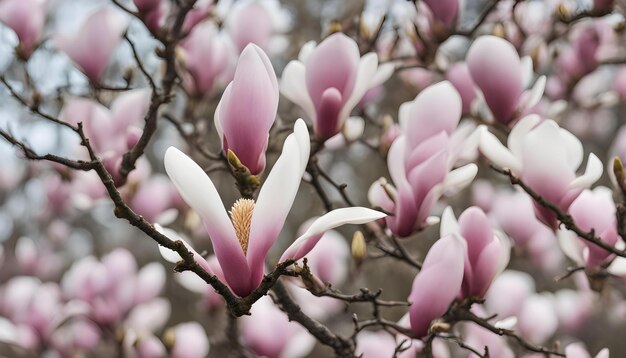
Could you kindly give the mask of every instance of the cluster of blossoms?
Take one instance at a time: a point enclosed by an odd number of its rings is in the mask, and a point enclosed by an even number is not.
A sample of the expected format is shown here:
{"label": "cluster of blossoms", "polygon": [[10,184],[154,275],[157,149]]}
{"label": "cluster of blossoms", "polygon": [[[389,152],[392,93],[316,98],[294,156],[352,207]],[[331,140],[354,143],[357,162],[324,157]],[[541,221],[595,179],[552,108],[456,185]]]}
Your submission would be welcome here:
{"label": "cluster of blossoms", "polygon": [[[87,1],[81,5],[43,0],[0,0],[0,137],[7,142],[0,167],[0,350],[14,355],[164,357],[187,358],[228,355],[288,358],[332,354],[348,357],[530,357],[549,356],[606,358],[625,353],[611,332],[624,328],[626,267],[626,126],[617,129],[626,101],[626,64],[623,6],[610,1],[551,1],[369,0],[357,11],[346,4],[306,2],[288,7],[275,0],[169,0]],[[318,12],[323,31],[307,32],[304,20]],[[604,327],[599,339],[593,326]]]}

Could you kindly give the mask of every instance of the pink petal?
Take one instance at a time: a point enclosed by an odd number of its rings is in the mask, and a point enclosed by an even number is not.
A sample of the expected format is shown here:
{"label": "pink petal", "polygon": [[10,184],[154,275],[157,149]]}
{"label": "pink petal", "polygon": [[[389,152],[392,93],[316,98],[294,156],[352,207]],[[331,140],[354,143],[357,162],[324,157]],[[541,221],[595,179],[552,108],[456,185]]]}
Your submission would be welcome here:
{"label": "pink petal", "polygon": [[522,65],[518,54],[512,44],[501,38],[494,36],[481,36],[471,46],[467,55],[467,62],[473,80],[483,93],[485,100],[496,120],[508,124],[511,120],[523,90],[522,73]]}

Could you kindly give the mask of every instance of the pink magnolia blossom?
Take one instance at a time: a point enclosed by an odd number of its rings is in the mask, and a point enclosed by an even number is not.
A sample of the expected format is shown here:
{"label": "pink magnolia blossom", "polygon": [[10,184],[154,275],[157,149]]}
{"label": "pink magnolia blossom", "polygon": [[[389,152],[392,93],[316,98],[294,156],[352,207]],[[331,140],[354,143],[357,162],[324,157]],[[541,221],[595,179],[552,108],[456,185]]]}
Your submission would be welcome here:
{"label": "pink magnolia blossom", "polygon": [[446,79],[452,83],[461,97],[463,106],[463,113],[468,113],[471,107],[472,103],[476,97],[476,86],[472,78],[467,64],[463,62],[458,62],[449,68],[446,74]]}
{"label": "pink magnolia blossom", "polygon": [[[465,343],[479,352],[484,352],[485,347],[488,347],[489,352],[489,356],[504,358],[514,358],[515,356],[511,348],[507,344],[505,338],[497,335],[490,331],[475,324],[468,324],[465,330],[464,341]],[[474,354],[471,354],[467,357],[474,358],[478,357]]]}
{"label": "pink magnolia blossom", "polygon": [[399,119],[403,134],[394,141],[388,153],[387,161],[390,174],[395,188],[384,180],[373,183],[368,195],[371,203],[396,214],[385,219],[394,234],[405,238],[428,224],[427,218],[438,199],[445,193],[453,193],[468,185],[476,175],[478,169],[474,163],[452,170],[459,157],[473,127],[466,126],[456,130],[461,114],[461,98],[449,82],[445,81],[429,87],[418,95],[414,101],[402,104],[400,108]]}
{"label": "pink magnolia blossom", "polygon": [[79,122],[83,123],[86,136],[90,139],[90,143],[97,154],[101,156],[110,173],[117,179],[122,155],[136,144],[141,131],[138,127],[147,113],[150,101],[150,91],[146,89],[136,89],[121,94],[112,102],[109,109],[94,100],[86,98],[76,98],[69,101],[63,108],[59,116],[63,120],[75,124]]}
{"label": "pink magnolia blossom", "polygon": [[155,174],[145,181],[139,183],[129,202],[129,206],[136,212],[141,215],[150,222],[158,222],[162,215],[167,215],[170,209],[173,209],[179,201],[179,197],[175,189],[165,175],[159,174]]}
{"label": "pink magnolia blossom", "polygon": [[506,270],[497,277],[492,284],[486,295],[486,309],[489,313],[493,313],[504,319],[517,315],[524,302],[535,293],[536,289],[534,279],[528,274],[524,272],[512,270]]}
{"label": "pink magnolia blossom", "polygon": [[[585,231],[589,231],[594,230],[596,237],[611,246],[615,246],[618,241],[616,214],[616,209],[612,197],[612,190],[606,187],[599,186],[591,190],[584,190],[572,203],[569,208],[569,212],[578,226]],[[575,233],[561,228],[558,233],[561,246],[565,254],[578,264],[591,268],[595,268],[609,260],[612,256],[609,252],[585,240],[578,238]]]}
{"label": "pink magnolia blossom", "polygon": [[198,322],[189,322],[179,324],[172,328],[171,328],[174,340],[174,344],[170,352],[172,358],[202,358],[208,356],[210,348],[209,340],[203,327]]}
{"label": "pink magnolia blossom", "polygon": [[265,166],[265,151],[268,145],[269,131],[275,119],[278,106],[279,94],[277,80],[272,65],[262,49],[253,44],[251,44],[244,49],[239,59],[233,80],[225,90],[215,112],[215,124],[225,152],[231,150],[254,175],[262,172]]}
{"label": "pink magnolia blossom", "polygon": [[208,20],[194,27],[190,34],[183,41],[179,48],[178,56],[183,73],[181,74],[185,88],[191,94],[199,96],[207,96],[211,94],[217,83],[225,77],[231,64],[234,60],[234,53],[229,42],[224,34],[217,29],[213,23]]}
{"label": "pink magnolia blossom", "polygon": [[211,13],[214,9],[215,5],[213,0],[197,0],[194,5],[185,18],[182,29],[184,34],[188,34],[195,26],[201,23],[208,18]]}
{"label": "pink magnolia blossom", "polygon": [[509,240],[502,233],[494,232],[486,215],[482,210],[476,207],[471,207],[465,210],[460,216],[458,222],[454,216],[453,210],[449,207],[444,210],[441,222],[441,237],[451,234],[457,235],[466,241],[467,252],[466,253],[461,297],[483,297],[494,279],[508,265],[511,246]]}
{"label": "pink magnolia blossom", "polygon": [[283,15],[280,3],[274,0],[244,0],[235,2],[230,10],[226,19],[226,28],[238,52],[241,52],[249,44],[254,44],[266,51],[271,51],[272,37],[275,33],[279,33],[285,29],[286,22]]}
{"label": "pink magnolia blossom", "polygon": [[[482,153],[492,162],[500,167],[509,169],[527,185],[544,198],[566,211],[579,194],[600,178],[604,169],[601,162],[592,152],[589,156],[585,173],[577,178],[576,171],[583,161],[583,148],[581,143],[576,137],[566,130],[561,128],[552,120],[543,120],[535,115],[529,115],[520,120],[513,128],[508,138],[508,148],[504,147],[495,136],[484,127],[480,128],[481,132],[480,147]],[[554,229],[557,223],[555,215],[534,201],[536,215],[545,224]]]}
{"label": "pink magnolia blossom", "polygon": [[298,358],[307,356],[311,351],[315,344],[315,339],[303,327],[296,323],[289,321],[285,313],[276,307],[268,297],[264,297],[255,303],[251,310],[251,316],[246,316],[241,318],[240,331],[240,339],[243,345],[253,351],[255,355],[270,358]]}
{"label": "pink magnolia blossom", "polygon": [[0,2],[0,21],[13,30],[16,34],[20,42],[21,54],[28,58],[41,39],[45,23],[47,0],[5,0]]}
{"label": "pink magnolia blossom", "polygon": [[142,18],[146,26],[152,33],[156,33],[163,25],[169,11],[169,2],[165,0],[133,0],[140,18]]}
{"label": "pink magnolia blossom", "polygon": [[443,27],[448,31],[453,29],[459,17],[460,8],[463,3],[459,0],[425,0],[424,2],[429,9],[432,15],[434,21],[432,25],[434,31],[439,27]]}
{"label": "pink magnolia blossom", "polygon": [[[245,296],[254,290],[261,282],[264,272],[264,260],[270,248],[276,241],[295,198],[300,182],[308,161],[310,146],[309,134],[304,121],[298,120],[294,127],[294,132],[286,139],[282,153],[260,190],[257,200],[245,199],[238,200],[231,210],[231,218],[229,218],[215,187],[202,168],[181,152],[172,147],[167,150],[164,158],[166,171],[182,197],[202,218],[211,240],[226,281],[235,293],[241,296]],[[298,238],[282,255],[281,260],[302,258],[314,247],[325,231],[347,223],[359,224],[383,218],[386,214],[360,207],[353,207],[334,210],[322,216],[313,222],[307,231]]]}
{"label": "pink magnolia blossom", "polygon": [[298,60],[291,61],[284,70],[281,80],[281,91],[287,98],[301,107],[309,118],[313,121],[314,132],[318,139],[325,140],[339,133],[342,129],[351,112],[368,90],[382,83],[392,74],[393,65],[386,65],[378,66],[378,59],[376,53],[369,53],[361,57],[356,42],[342,33],[334,33],[316,46],[312,43],[305,44],[302,49]]}
{"label": "pink magnolia blossom", "polygon": [[540,344],[552,337],[558,328],[559,324],[558,316],[556,310],[554,299],[550,294],[545,293],[543,294],[534,294],[526,299],[520,309],[517,315],[518,321],[518,327],[520,335],[533,343]]}
{"label": "pink magnolia blossom", "polygon": [[463,279],[464,263],[467,249],[465,241],[456,235],[449,235],[440,239],[431,247],[423,263],[422,269],[417,275],[413,283],[409,299],[412,304],[409,311],[411,328],[416,338],[424,337],[428,333],[432,320],[444,314],[460,292]]}
{"label": "pink magnolia blossom", "polygon": [[540,77],[531,90],[524,92],[525,84],[530,81],[532,70],[532,64],[529,59],[521,60],[514,46],[504,39],[494,36],[481,36],[473,43],[468,52],[466,61],[473,81],[481,91],[487,105],[495,120],[508,125],[515,119],[515,115],[536,104],[542,96],[545,85],[545,77]]}
{"label": "pink magnolia blossom", "polygon": [[124,15],[118,11],[109,7],[105,7],[94,13],[85,20],[78,31],[70,35],[57,35],[54,40],[56,47],[67,54],[68,56],[92,82],[96,83],[100,81],[115,51],[118,46],[127,27],[128,21]]}

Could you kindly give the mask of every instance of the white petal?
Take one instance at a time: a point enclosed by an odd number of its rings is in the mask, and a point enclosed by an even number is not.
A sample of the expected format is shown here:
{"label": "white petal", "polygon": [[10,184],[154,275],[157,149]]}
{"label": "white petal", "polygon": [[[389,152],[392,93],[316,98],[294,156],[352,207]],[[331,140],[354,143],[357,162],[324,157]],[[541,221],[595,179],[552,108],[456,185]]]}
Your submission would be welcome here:
{"label": "white petal", "polygon": [[315,117],[315,111],[313,103],[306,87],[306,70],[304,65],[298,61],[291,61],[285,68],[282,75],[280,83],[280,92],[291,101],[301,107],[309,118],[312,121]]}
{"label": "white petal", "polygon": [[193,292],[200,293],[204,293],[210,288],[205,281],[194,273],[190,271],[184,271],[175,276],[178,283],[186,289]]}
{"label": "white petal", "polygon": [[461,167],[453,170],[447,174],[444,180],[443,185],[443,190],[446,195],[452,195],[462,189],[468,186],[473,180],[477,174],[478,168],[476,164],[471,163]]}
{"label": "white petal", "polygon": [[560,229],[557,233],[557,237],[561,248],[565,255],[579,265],[584,265],[585,262],[582,255],[582,245],[579,240],[575,233],[564,229]]}
{"label": "white petal", "polygon": [[537,79],[534,85],[530,90],[525,91],[522,95],[522,99],[519,104],[518,110],[521,111],[534,107],[541,99],[543,95],[545,89],[546,83],[546,76],[542,76]]}
{"label": "white petal", "polygon": [[515,174],[519,174],[521,172],[522,166],[521,162],[514,156],[512,152],[502,145],[498,139],[493,134],[488,131],[486,127],[481,127],[481,134],[480,143],[479,147],[481,152],[492,162],[499,167],[511,169]]}
{"label": "white petal", "polygon": [[381,85],[389,79],[393,74],[395,70],[395,64],[391,62],[387,62],[378,66],[377,70],[369,85],[370,89],[371,88]]}
{"label": "white petal", "polygon": [[403,134],[392,143],[392,144],[388,152],[387,165],[388,163],[388,169],[393,182],[399,187],[404,183],[408,186],[404,164],[405,160],[406,138]]}
{"label": "white petal", "polygon": [[436,216],[428,216],[425,221],[426,225],[429,226],[435,225],[440,223],[440,218]]}
{"label": "white petal", "polygon": [[588,188],[594,183],[602,176],[603,170],[603,165],[599,158],[594,154],[590,153],[587,164],[586,169],[584,174],[578,177],[571,182],[569,186],[570,189],[581,188]]}
{"label": "white petal", "polygon": [[307,61],[310,55],[316,47],[317,45],[315,41],[309,41],[303,45],[300,51],[298,56],[298,60],[303,63],[306,64]]}
{"label": "white petal", "polygon": [[504,232],[496,230],[494,233],[498,241],[499,239],[501,252],[498,267],[497,274],[502,273],[506,268],[509,263],[512,244],[510,239]]}
{"label": "white petal", "polygon": [[493,324],[497,328],[506,329],[510,330],[514,329],[517,324],[517,317],[513,316],[498,321]]}
{"label": "white petal", "polygon": [[399,110],[398,121],[403,133],[406,133],[412,105],[413,101],[408,101],[410,102],[405,102],[400,105]]}
{"label": "white petal", "polygon": [[522,76],[522,80],[523,88],[527,88],[530,84],[531,81],[533,77],[533,62],[530,56],[524,56],[521,60]]}
{"label": "white petal", "polygon": [[327,213],[314,221],[311,225],[285,252],[281,257],[281,261],[290,258],[298,259],[304,256],[313,247],[306,247],[305,242],[309,239],[318,235],[322,234],[326,231],[346,224],[363,224],[386,217],[387,215],[378,211],[362,207],[350,207],[337,209]]}
{"label": "white petal", "polygon": [[166,210],[161,213],[155,218],[155,222],[156,222],[162,225],[169,225],[173,223],[178,217],[179,213],[177,209],[173,208],[171,208]]}
{"label": "white petal", "polygon": [[231,222],[227,214],[221,199],[214,185],[203,169],[190,158],[173,146],[166,151],[164,160],[166,172],[174,184],[184,201],[201,216],[211,239],[215,253],[223,260],[227,258],[230,263],[235,266],[246,266],[245,258]]}
{"label": "white petal", "polygon": [[625,276],[626,274],[626,258],[620,257],[616,257],[607,268],[607,272],[614,275],[619,276]]}
{"label": "white petal", "polygon": [[347,118],[352,110],[358,103],[366,92],[370,87],[370,84],[376,72],[378,63],[378,56],[374,53],[369,53],[360,58],[359,65],[357,71],[355,83],[349,98],[346,101],[343,106],[339,115],[340,120],[343,118]]}
{"label": "white petal", "polygon": [[270,248],[277,239],[286,218],[291,208],[300,185],[301,179],[306,167],[310,150],[310,142],[308,130],[303,120],[299,118],[294,127],[294,133],[288,136],[284,144],[282,152],[268,176],[259,193],[256,205],[252,217],[248,250],[248,263],[252,271],[262,270],[265,256]]}
{"label": "white petal", "polygon": [[349,117],[345,123],[342,132],[344,137],[348,142],[352,142],[357,140],[362,137],[365,127],[365,121],[360,117]]}
{"label": "white petal", "polygon": [[602,350],[598,352],[598,354],[594,357],[597,358],[609,358],[610,352],[608,348],[603,348]]}
{"label": "white petal", "polygon": [[459,225],[452,208],[449,206],[444,209],[441,219],[440,232],[440,238],[450,234],[460,234],[460,230]]}
{"label": "white petal", "polygon": [[560,128],[559,134],[559,138],[562,146],[566,151],[566,159],[569,166],[575,172],[580,166],[584,158],[584,151],[583,146],[581,142],[575,135],[563,128]]}
{"label": "white petal", "polygon": [[541,122],[541,117],[535,114],[533,114],[524,117],[513,127],[510,134],[508,138],[507,145],[509,149],[515,157],[521,160],[522,154],[523,142],[526,136],[537,124]]}

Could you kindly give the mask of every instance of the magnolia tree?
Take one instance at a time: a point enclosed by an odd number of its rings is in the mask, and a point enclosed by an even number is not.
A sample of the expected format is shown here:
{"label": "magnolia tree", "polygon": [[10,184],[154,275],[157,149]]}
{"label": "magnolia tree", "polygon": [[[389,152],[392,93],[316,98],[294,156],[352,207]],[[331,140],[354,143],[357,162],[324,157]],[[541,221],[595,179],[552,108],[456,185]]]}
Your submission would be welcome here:
{"label": "magnolia tree", "polygon": [[626,147],[626,127],[619,128],[626,106],[626,49],[624,4],[608,0],[461,0],[286,2],[271,0],[0,0],[0,251],[0,354],[4,356],[248,357],[594,357],[625,356],[626,348],[620,333],[626,326]]}

